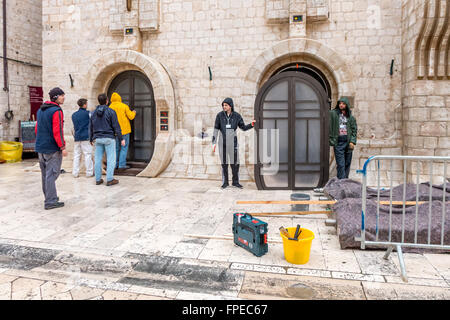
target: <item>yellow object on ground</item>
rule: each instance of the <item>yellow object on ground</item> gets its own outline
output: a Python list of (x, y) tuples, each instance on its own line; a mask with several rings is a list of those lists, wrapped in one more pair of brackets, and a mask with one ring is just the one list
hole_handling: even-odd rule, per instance
[[(306, 264), (309, 260), (311, 248), (312, 241), (314, 238), (314, 233), (308, 229), (300, 228), (301, 232), (298, 241), (293, 240), (289, 240), (286, 236), (281, 233), (280, 234), (283, 240), (283, 246), (284, 250), (285, 258), (289, 263), (296, 264)], [(291, 238), (295, 236), (296, 226), (291, 228), (286, 228)]]
[(23, 144), (20, 142), (5, 141), (1, 141), (0, 144), (0, 160), (2, 160), (8, 162), (18, 162), (22, 160)]

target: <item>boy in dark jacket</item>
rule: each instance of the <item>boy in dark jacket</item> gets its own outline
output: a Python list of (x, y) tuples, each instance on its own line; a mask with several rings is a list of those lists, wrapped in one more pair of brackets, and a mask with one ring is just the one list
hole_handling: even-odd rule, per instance
[(117, 117), (116, 112), (107, 106), (108, 100), (106, 94), (99, 94), (98, 99), (100, 104), (92, 114), (90, 122), (90, 141), (92, 145), (95, 139), (95, 171), (96, 185), (102, 184), (104, 179), (101, 179), (102, 171), (102, 158), (104, 153), (106, 152), (107, 160), (107, 171), (106, 169), (107, 187), (119, 183), (113, 176), (116, 163), (116, 135), (122, 146), (126, 145), (123, 139)]
[(42, 187), (45, 198), (44, 207), (46, 210), (63, 207), (64, 203), (59, 201), (56, 188), (56, 181), (61, 171), (62, 157), (67, 156), (66, 145), (64, 138), (64, 134), (63, 123), (64, 123), (63, 112), (60, 106), (64, 103), (65, 98), (65, 94), (62, 89), (56, 87), (49, 92), (50, 100), (45, 102), (40, 108), (37, 113), (37, 121), (35, 129), (36, 137), (36, 142), (35, 149), (38, 154), (42, 180)]
[(351, 115), (350, 104), (348, 99), (344, 97), (337, 102), (336, 108), (329, 111), (330, 117), (329, 144), (334, 147), (335, 158), (337, 166), (337, 175), (338, 179), (343, 179), (349, 177), (351, 161), (352, 161), (352, 153), (356, 144), (357, 138), (357, 126), (356, 119)]
[(221, 134), (219, 138), (219, 152), (222, 165), (222, 190), (229, 186), (228, 179), (228, 164), (230, 164), (232, 171), (232, 186), (243, 189), (243, 186), (239, 184), (239, 163), (238, 144), (236, 132), (238, 126), (241, 130), (246, 131), (254, 127), (255, 121), (254, 119), (251, 124), (245, 125), (241, 115), (234, 111), (234, 104), (232, 98), (226, 98), (222, 103), (223, 111), (219, 112), (216, 117), (213, 136), (212, 139), (213, 147), (213, 151), (215, 151), (216, 141), (219, 130)]
[(89, 135), (90, 113), (87, 109), (87, 99), (82, 98), (78, 100), (79, 110), (72, 115), (72, 119), (74, 130), (74, 151), (73, 168), (72, 173), (74, 177), (78, 177), (80, 166), (80, 162), (82, 154), (84, 155), (86, 171), (86, 176), (89, 177), (93, 176), (93, 167), (92, 154), (93, 148), (89, 141)]

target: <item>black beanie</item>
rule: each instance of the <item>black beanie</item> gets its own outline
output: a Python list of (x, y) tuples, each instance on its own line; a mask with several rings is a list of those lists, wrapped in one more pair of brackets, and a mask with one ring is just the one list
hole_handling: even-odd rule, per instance
[(51, 89), (49, 93), (50, 99), (52, 101), (56, 100), (58, 96), (63, 95), (65, 94), (63, 90), (61, 88), (57, 87)]
[(222, 102), (222, 106), (223, 108), (223, 104), (226, 103), (229, 105), (230, 105), (232, 112), (234, 112), (234, 104), (232, 98), (227, 98)]

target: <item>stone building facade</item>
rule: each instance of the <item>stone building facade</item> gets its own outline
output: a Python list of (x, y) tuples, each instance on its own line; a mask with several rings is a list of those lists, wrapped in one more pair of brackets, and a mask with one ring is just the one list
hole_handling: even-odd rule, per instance
[[(354, 106), (352, 110), (358, 122), (358, 144), (353, 156), (351, 177), (356, 177), (355, 169), (361, 168), (367, 158), (376, 154), (395, 155), (408, 154), (449, 155), (450, 126), (449, 121), (448, 27), (449, 1), (431, 0), (332, 0), (119, 0), (63, 1), (43, 0), (43, 74), (44, 92), (55, 86), (60, 86), (67, 92), (65, 108), (67, 116), (77, 109), (76, 102), (79, 97), (88, 97), (91, 110), (95, 107), (97, 94), (121, 88), (121, 83), (135, 83), (124, 91), (127, 101), (140, 101), (144, 106), (139, 123), (135, 122), (144, 145), (151, 149), (147, 167), (139, 176), (221, 179), (218, 155), (211, 152), (212, 125), (224, 97), (233, 97), (237, 109), (247, 123), (256, 118), (258, 131), (239, 132), (242, 180), (256, 181), (259, 187), (269, 186), (260, 177), (262, 165), (257, 155), (261, 148), (258, 137), (263, 129), (281, 126), (279, 144), (285, 148), (288, 168), (280, 181), (271, 182), (275, 188), (298, 187), (293, 167), (321, 169), (317, 176), (298, 176), (315, 184), (319, 176), (322, 180), (335, 174), (334, 154), (327, 150), (325, 111), (335, 106), (339, 96), (349, 97)], [(307, 105), (306, 93), (298, 102), (302, 90), (314, 92), (313, 100), (320, 115), (315, 118), (294, 118), (293, 104)], [(278, 118), (272, 121), (264, 114), (265, 103), (288, 113), (288, 118), (274, 111)], [(301, 160), (303, 153), (292, 140), (294, 136), (305, 140), (307, 160)], [(266, 100), (280, 90), (293, 84), (279, 102)], [(133, 82), (138, 73), (147, 79), (144, 86)], [(395, 165), (394, 179), (399, 180), (404, 168)], [(65, 121), (67, 139), (70, 144), (71, 121)], [(70, 157), (65, 160), (64, 168), (71, 167)], [(387, 171), (383, 170), (383, 179), (387, 178)]]
[[(26, 121), (30, 120), (30, 103), (28, 86), (38, 87), (42, 87), (42, 2), (33, 0), (12, 0), (6, 2), (7, 43), (8, 73), (8, 84), (9, 92), (5, 90), (0, 90), (0, 140), (14, 141), (15, 137), (19, 137), (19, 120)], [(3, 58), (3, 13), (0, 11), (1, 18), (0, 23), (1, 32), (0, 49), (1, 55)], [(0, 67), (1, 83), (1, 88), (4, 88), (4, 68), (3, 59), (1, 59)], [(8, 100), (9, 102), (9, 109), (13, 111), (14, 119), (8, 120), (5, 116), (5, 112), (8, 111)]]
[[(402, 92), (404, 155), (439, 156), (450, 156), (450, 69), (449, 65), (450, 37), (449, 21), (450, 17), (450, 1), (416, 1), (409, 0), (403, 5), (402, 26), (403, 33), (402, 48), (402, 58), (403, 62), (402, 75)], [(411, 166), (407, 168), (409, 173), (414, 174), (419, 170), (423, 181), (429, 177), (430, 167), (426, 163), (419, 167)], [(442, 163), (431, 168), (436, 175), (441, 175), (445, 171)]]

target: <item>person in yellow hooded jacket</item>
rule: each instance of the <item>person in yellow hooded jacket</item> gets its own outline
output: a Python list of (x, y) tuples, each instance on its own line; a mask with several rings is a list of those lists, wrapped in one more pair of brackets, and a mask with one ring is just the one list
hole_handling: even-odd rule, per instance
[(122, 102), (122, 98), (118, 93), (114, 92), (111, 97), (111, 103), (109, 107), (115, 111), (117, 115), (118, 120), (121, 130), (122, 136), (125, 141), (125, 146), (123, 146), (119, 143), (116, 143), (116, 157), (117, 159), (116, 164), (116, 168), (122, 169), (126, 169), (131, 168), (126, 164), (126, 160), (130, 139), (131, 127), (130, 120), (134, 119), (136, 115), (136, 111), (131, 111), (130, 107)]

